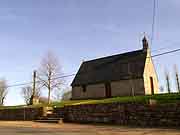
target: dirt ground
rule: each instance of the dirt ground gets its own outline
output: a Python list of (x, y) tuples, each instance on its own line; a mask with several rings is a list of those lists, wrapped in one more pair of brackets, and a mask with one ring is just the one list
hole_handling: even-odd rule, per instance
[(151, 128), (153, 129), (147, 128), (134, 128), (118, 126), (96, 125), (92, 125), (72, 124), (46, 124), (42, 123), (26, 122), (14, 122), (4, 121), (0, 121), (0, 134), (3, 135), (36, 135), (34, 134), (41, 135), (180, 135), (180, 130), (170, 129), (159, 129)]

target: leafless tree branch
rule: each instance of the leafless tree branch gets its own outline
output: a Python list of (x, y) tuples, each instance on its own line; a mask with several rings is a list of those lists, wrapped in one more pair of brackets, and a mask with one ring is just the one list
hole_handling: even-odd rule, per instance
[(8, 92), (7, 87), (7, 83), (5, 79), (1, 79), (0, 82), (0, 105), (4, 105), (4, 101), (6, 97)]
[(57, 58), (54, 54), (55, 53), (53, 53), (49, 51), (44, 57), (41, 62), (41, 64), (39, 70), (38, 79), (41, 85), (42, 86), (46, 87), (48, 90), (48, 103), (50, 103), (51, 93), (53, 90), (58, 89), (60, 90), (63, 83), (64, 79), (56, 79), (57, 75), (63, 75), (61, 65), (59, 64), (59, 60)]
[[(30, 102), (33, 92), (33, 90), (31, 86), (25, 86), (27, 87), (23, 87), (21, 91), (21, 94), (24, 99), (24, 100), (27, 105), (31, 103)], [(41, 93), (39, 88), (37, 88), (35, 92), (35, 95), (33, 96), (40, 97)]]

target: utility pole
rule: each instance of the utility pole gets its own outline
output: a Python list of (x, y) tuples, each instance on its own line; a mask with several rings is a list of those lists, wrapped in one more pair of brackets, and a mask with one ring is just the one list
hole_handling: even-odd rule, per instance
[(32, 93), (33, 97), (35, 96), (36, 86), (36, 70), (34, 70), (33, 75), (33, 95)]
[(33, 105), (34, 104), (34, 100), (36, 88), (36, 70), (34, 70), (33, 73), (33, 84), (32, 88), (33, 92), (32, 90), (32, 95), (30, 101), (30, 105)]

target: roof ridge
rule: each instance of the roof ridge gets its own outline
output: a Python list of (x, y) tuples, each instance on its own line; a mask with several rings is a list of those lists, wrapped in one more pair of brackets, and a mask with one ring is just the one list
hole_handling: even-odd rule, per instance
[(115, 56), (124, 55), (131, 53), (142, 51), (144, 50), (142, 49), (138, 49), (140, 50), (131, 51), (119, 54), (109, 55), (110, 56), (101, 57), (89, 60), (82, 62), (84, 63), (88, 63), (94, 61), (103, 59), (110, 58)]

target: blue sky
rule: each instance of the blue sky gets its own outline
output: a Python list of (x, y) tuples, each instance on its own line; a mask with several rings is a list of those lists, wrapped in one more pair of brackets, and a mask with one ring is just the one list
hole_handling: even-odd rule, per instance
[[(31, 81), (31, 72), (38, 67), (42, 57), (49, 49), (55, 52), (59, 58), (65, 74), (70, 74), (76, 72), (79, 67), (82, 60), (87, 60), (95, 58), (129, 51), (142, 48), (141, 39), (144, 32), (146, 32), (150, 39), (151, 33), (153, 0), (138, 0), (134, 1), (130, 0), (25, 0), (5, 0), (7, 1), (0, 0), (0, 66), (0, 77), (5, 77), (10, 85), (19, 82)], [(180, 0), (158, 0), (158, 5), (156, 17), (154, 41), (150, 49), (155, 50), (166, 47), (164, 50), (152, 51), (152, 55), (159, 53), (180, 47), (180, 32), (179, 28), (180, 20), (180, 13), (179, 15), (180, 4)], [(172, 78), (172, 83), (174, 83), (173, 65), (176, 64), (180, 67), (178, 60), (180, 53), (175, 53), (168, 55), (155, 58), (154, 62), (158, 74), (160, 85), (164, 85), (164, 70), (167, 69), (170, 71)], [(23, 100), (20, 96), (21, 87), (14, 87), (9, 89), (9, 93), (6, 102), (7, 105), (22, 104)], [(72, 78), (68, 78), (68, 82), (69, 84)]]

